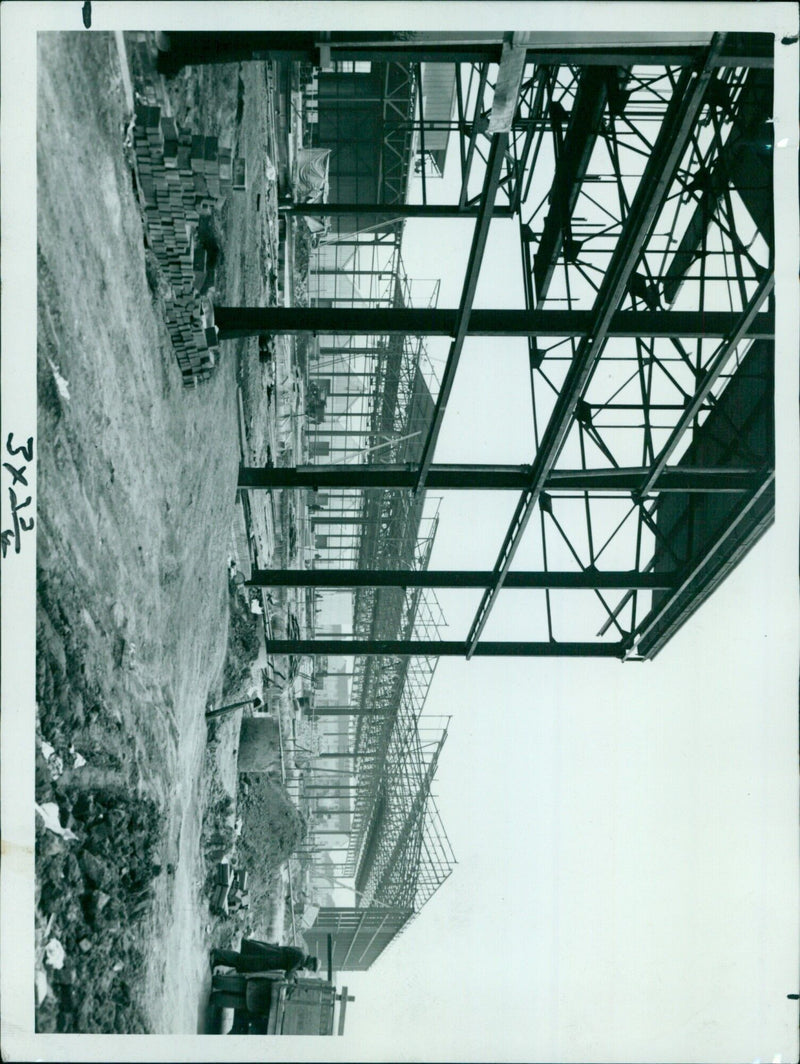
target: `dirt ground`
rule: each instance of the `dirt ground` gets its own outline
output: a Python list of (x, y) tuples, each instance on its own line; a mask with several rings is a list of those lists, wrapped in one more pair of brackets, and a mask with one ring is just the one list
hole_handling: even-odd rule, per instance
[[(159, 308), (148, 286), (140, 216), (123, 147), (125, 113), (115, 46), (111, 35), (49, 34), (40, 38), (38, 80), (38, 386), (39, 390), (37, 692), (39, 730), (69, 769), (55, 789), (44, 773), (38, 800), (122, 792), (153, 804), (161, 831), (155, 842), (149, 909), (140, 924), (105, 925), (98, 916), (79, 930), (90, 946), (83, 959), (77, 953), (75, 928), (60, 927), (57, 911), (48, 934), (59, 936), (79, 977), (109, 938), (123, 964), (115, 977), (122, 1003), (106, 1024), (124, 1025), (132, 1001), (140, 1009), (143, 1028), (166, 1033), (196, 1031), (207, 975), (200, 845), (202, 764), (206, 738), (204, 710), (218, 692), (227, 641), (226, 568), (238, 459), (235, 357), (223, 355), (213, 380), (193, 392), (184, 391)], [(92, 885), (84, 871), (73, 869), (75, 890), (92, 896)], [(76, 818), (77, 849), (91, 842)], [(73, 769), (70, 745), (86, 759), (87, 765)]]
[[(218, 273), (217, 294), (220, 305), (272, 306), (278, 297), (278, 210), (274, 143), (267, 63), (240, 63), (238, 74), (239, 96), (242, 102), (241, 119), (234, 133), (235, 150), (247, 161), (247, 189), (232, 196), (223, 214), (228, 251)], [(238, 382), (242, 395), (246, 441), (245, 460), (247, 464), (262, 465), (270, 458), (277, 463), (279, 458), (275, 429), (275, 416), (279, 393), (286, 385), (280, 378), (277, 352), (267, 360), (259, 357), (259, 339), (249, 338), (231, 343), (238, 355)], [(248, 496), (250, 523), (258, 564), (266, 566), (272, 563), (276, 536), (279, 532), (279, 494), (250, 492)], [(275, 337), (273, 347), (283, 349), (287, 342), (286, 337)]]

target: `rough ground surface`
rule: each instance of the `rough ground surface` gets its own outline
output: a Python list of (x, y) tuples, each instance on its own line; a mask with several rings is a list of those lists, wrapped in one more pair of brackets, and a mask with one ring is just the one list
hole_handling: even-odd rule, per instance
[[(247, 161), (247, 189), (232, 196), (224, 212), (227, 252), (218, 278), (218, 300), (223, 305), (267, 306), (277, 303), (279, 278), (277, 192), (275, 177), (272, 117), (266, 63), (251, 62), (239, 65), (237, 78), (240, 119), (234, 134), (235, 151)], [(246, 443), (245, 462), (262, 466), (269, 457), (278, 462), (275, 428), (275, 415), (282, 382), (278, 383), (277, 348), (285, 349), (286, 337), (275, 337), (272, 346), (274, 353), (269, 362), (260, 360), (258, 338), (250, 338), (234, 341), (238, 355), (238, 382), (242, 393)], [(250, 492), (248, 499), (250, 522), (258, 565), (271, 565), (277, 526), (278, 494)]]
[[(38, 922), (63, 943), (82, 998), (92, 994), (92, 957), (104, 971), (110, 955), (121, 959), (112, 1011), (105, 996), (67, 1017), (87, 1029), (196, 1030), (206, 973), (200, 832), (205, 704), (218, 693), (227, 638), (226, 567), (238, 456), (234, 362), (224, 354), (214, 379), (193, 393), (184, 391), (161, 315), (147, 282), (141, 222), (123, 149), (124, 108), (113, 38), (102, 34), (41, 35), (38, 72), (39, 274), (38, 355), (39, 400), (37, 693), (40, 732), (69, 766), (57, 789), (42, 768), (37, 801), (58, 800), (65, 820), (71, 803), (76, 840), (65, 844), (78, 862), (68, 861), (71, 897), (88, 896), (85, 907), (69, 914), (39, 895)], [(123, 872), (129, 817), (150, 811), (155, 829), (146, 831), (156, 869), (146, 884), (150, 901), (139, 925), (126, 918), (130, 898), (122, 897), (122, 918), (113, 923), (97, 912), (96, 885), (79, 860), (88, 850), (114, 870)], [(119, 828), (97, 841), (73, 805), (90, 797), (120, 811)], [(55, 990), (39, 1013), (44, 1030), (64, 1024), (70, 997)], [(70, 744), (87, 759), (85, 768), (70, 769)]]

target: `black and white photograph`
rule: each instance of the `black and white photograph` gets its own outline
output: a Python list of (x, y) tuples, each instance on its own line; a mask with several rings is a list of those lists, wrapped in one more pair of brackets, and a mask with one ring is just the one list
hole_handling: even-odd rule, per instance
[(798, 537), (800, 530), (798, 123), (798, 11), (793, 3), (10, 3), (2, 16), (2, 719), (2, 1054), (8, 1060), (467, 1060), (790, 1064), (799, 1052)]

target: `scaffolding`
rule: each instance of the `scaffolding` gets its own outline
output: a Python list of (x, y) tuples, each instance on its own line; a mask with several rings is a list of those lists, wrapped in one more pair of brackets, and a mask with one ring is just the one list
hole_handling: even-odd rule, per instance
[[(408, 883), (413, 868), (427, 885), (449, 873), (449, 863), (411, 859), (421, 846), (424, 833), (429, 854), (442, 854), (444, 834), (423, 788), (422, 751), (418, 722), (435, 669), (436, 657), (396, 658), (378, 667), (373, 658), (355, 657), (349, 702), (354, 721), (352, 738), (354, 786), (347, 854), (339, 869), (344, 876), (357, 877), (357, 889), (363, 893), (365, 867), (373, 868), (378, 853), (382, 879), (369, 893), (390, 905), (397, 903), (395, 873), (405, 882), (402, 906), (412, 903), (417, 889)], [(308, 389), (326, 397), (326, 416), (310, 433), (311, 440), (331, 439), (345, 462), (362, 458), (366, 449), (375, 463), (411, 460), (419, 453), (419, 440), (427, 431), (433, 408), (431, 390), (439, 387), (422, 338), (368, 335), (363, 342), (337, 343), (337, 336), (322, 334), (308, 364)], [(316, 563), (334, 569), (381, 569), (388, 564), (411, 571), (426, 570), (438, 524), (438, 501), (390, 490), (360, 492), (331, 492), (310, 519), (314, 528), (325, 528), (324, 539), (315, 533)], [(331, 305), (410, 306), (413, 288), (401, 264), (399, 232), (396, 241), (389, 242), (384, 234), (349, 240), (344, 251), (337, 242), (321, 247), (312, 268), (312, 292)], [(409, 638), (437, 639), (443, 618), (433, 590), (365, 587), (352, 591), (352, 632), (366, 638), (406, 633)], [(332, 450), (312, 446), (311, 464), (321, 462)], [(412, 808), (405, 790), (411, 780), (416, 780)], [(405, 845), (398, 844), (398, 831), (408, 837)]]
[[(348, 705), (337, 708), (352, 720), (347, 751), (337, 758), (335, 770), (320, 759), (310, 763), (300, 785), (299, 800), (319, 812), (333, 796), (347, 796), (346, 827), (319, 828), (322, 843), (311, 855), (328, 859), (335, 853), (337, 874), (353, 880), (360, 908), (400, 911), (405, 925), (449, 875), (455, 859), (429, 789), (447, 729), (421, 717), (438, 658), (430, 655), (377, 662), (366, 655), (354, 657)], [(321, 331), (304, 348), (306, 415), (304, 423), (310, 465), (321, 468), (331, 461), (360, 464), (366, 458), (376, 464), (417, 461), (430, 425), (439, 381), (423, 338), (375, 333), (352, 339)], [(317, 566), (345, 573), (355, 567), (376, 571), (389, 566), (420, 573), (427, 568), (438, 525), (438, 499), (395, 490), (341, 490), (308, 492), (306, 502), (308, 530), (314, 553), (311, 574)], [(327, 308), (385, 308), (436, 307), (439, 282), (415, 283), (407, 277), (401, 251), (404, 222), (400, 220), (356, 231), (346, 226), (325, 236), (311, 254), (308, 291), (312, 306)], [(364, 587), (352, 590), (352, 633), (367, 638), (405, 636), (436, 641), (444, 621), (434, 589)], [(320, 720), (331, 711), (320, 706)], [(383, 70), (374, 74), (383, 83)]]

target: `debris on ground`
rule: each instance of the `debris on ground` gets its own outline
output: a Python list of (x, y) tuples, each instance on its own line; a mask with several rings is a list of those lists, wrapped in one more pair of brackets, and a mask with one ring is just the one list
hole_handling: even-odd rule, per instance
[[(52, 969), (50, 991), (37, 1010), (38, 1032), (147, 1032), (145, 1020), (134, 998), (133, 985), (142, 968), (144, 956), (143, 921), (157, 864), (154, 849), (159, 817), (155, 804), (149, 799), (82, 790), (76, 793), (60, 792), (59, 799), (36, 808), (45, 812), (37, 822), (38, 910), (47, 917), (52, 934), (43, 951), (44, 962)], [(73, 825), (74, 830), (62, 829), (61, 838), (71, 838), (69, 846), (48, 844), (55, 824), (60, 827), (60, 816)]]
[(57, 938), (53, 938), (47, 944), (44, 952), (46, 964), (52, 968), (59, 970), (64, 967), (65, 953), (63, 946)]
[(66, 840), (74, 840), (78, 837), (68, 828), (63, 826), (60, 821), (59, 808), (57, 804), (53, 802), (48, 802), (41, 805), (35, 802), (35, 811), (40, 816), (43, 826), (48, 830), (60, 836)]

